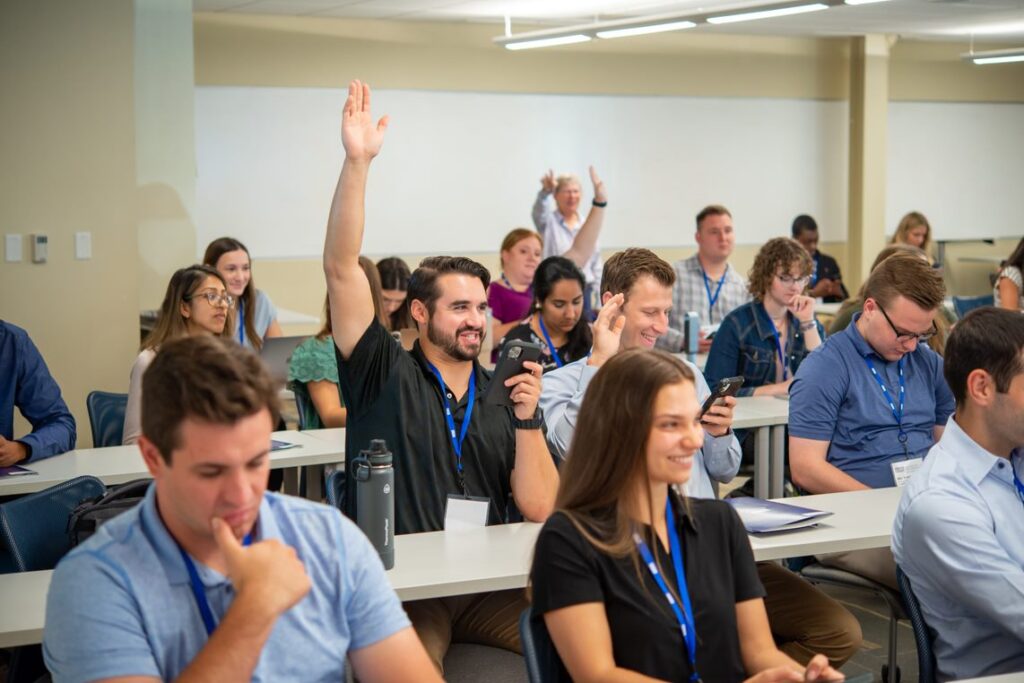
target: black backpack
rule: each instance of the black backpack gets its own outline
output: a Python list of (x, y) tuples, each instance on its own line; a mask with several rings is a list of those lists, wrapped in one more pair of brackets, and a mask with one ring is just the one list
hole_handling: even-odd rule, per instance
[(79, 504), (70, 514), (67, 527), (71, 546), (76, 546), (88, 539), (104, 523), (139, 504), (144, 497), (152, 479), (138, 479), (113, 487), (109, 487), (104, 495), (88, 499)]

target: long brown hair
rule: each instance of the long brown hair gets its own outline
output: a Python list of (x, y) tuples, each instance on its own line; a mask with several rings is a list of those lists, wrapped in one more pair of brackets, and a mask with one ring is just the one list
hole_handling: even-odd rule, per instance
[[(181, 315), (180, 308), (181, 304), (188, 301), (209, 277), (216, 277), (226, 287), (223, 277), (213, 268), (203, 265), (193, 265), (178, 270), (173, 274), (168, 284), (155, 326), (142, 342), (139, 350), (155, 349), (170, 340), (188, 336), (187, 320)], [(230, 337), (233, 326), (233, 311), (229, 309), (224, 328), (219, 337)]]
[[(381, 282), (376, 265), (368, 257), (360, 256), (358, 260), (369, 282), (374, 308), (374, 313), (377, 320), (386, 328), (388, 327), (388, 317), (384, 309)], [(325, 297), (324, 308), (324, 317), (325, 321), (322, 327), (316, 335), (316, 339), (324, 339), (333, 334), (333, 328), (331, 319), (329, 294)]]
[[(694, 375), (686, 365), (668, 353), (658, 350), (632, 349), (618, 353), (603, 365), (588, 387), (582, 403), (567, 459), (561, 470), (556, 509), (565, 514), (579, 531), (594, 547), (614, 557), (630, 556), (638, 558), (632, 536), (635, 526), (627, 512), (634, 507), (638, 481), (646, 481), (648, 475), (646, 452), (657, 394), (664, 386), (683, 382), (694, 383)], [(656, 511), (651, 510), (653, 520)]]
[(920, 248), (928, 255), (930, 251), (931, 241), (931, 230), (929, 221), (923, 214), (917, 211), (912, 211), (903, 216), (894, 233), (891, 243), (896, 244), (907, 244), (907, 236), (912, 229), (919, 227), (925, 227), (926, 231), (924, 241)]
[[(262, 346), (263, 340), (257, 333), (255, 327), (256, 289), (252, 276), (250, 256), (250, 279), (245, 289), (236, 302), (236, 316), (239, 309), (243, 311), (243, 324), (245, 335), (250, 341), (255, 349), (259, 350)], [(241, 250), (249, 257), (249, 252), (245, 245), (235, 238), (227, 237), (221, 237), (210, 243), (206, 248), (203, 259), (203, 264), (216, 268), (218, 260), (226, 253)]]
[[(377, 270), (380, 277), (382, 289), (407, 292), (411, 274), (411, 270), (406, 262), (398, 257), (387, 257), (377, 262)], [(411, 315), (407, 297), (398, 309), (389, 316), (390, 320), (388, 329), (392, 331), (416, 327)]]

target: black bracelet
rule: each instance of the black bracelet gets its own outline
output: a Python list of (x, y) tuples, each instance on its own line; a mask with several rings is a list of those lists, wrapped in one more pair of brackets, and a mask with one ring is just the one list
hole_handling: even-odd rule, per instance
[(595, 199), (592, 202), (593, 207), (604, 208), (608, 205), (608, 201), (600, 202)]

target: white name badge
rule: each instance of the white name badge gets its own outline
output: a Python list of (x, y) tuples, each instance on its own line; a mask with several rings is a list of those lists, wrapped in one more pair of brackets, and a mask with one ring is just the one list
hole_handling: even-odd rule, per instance
[(444, 527), (445, 531), (483, 527), (487, 525), (489, 506), (489, 498), (473, 497), (449, 495), (447, 499)]
[(891, 466), (894, 480), (897, 487), (902, 487), (921, 466), (923, 462), (923, 458), (914, 458), (906, 460), (892, 462)]

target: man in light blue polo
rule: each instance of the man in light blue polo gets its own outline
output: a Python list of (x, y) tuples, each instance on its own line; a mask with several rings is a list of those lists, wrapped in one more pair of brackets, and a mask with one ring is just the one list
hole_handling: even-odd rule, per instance
[[(816, 494), (903, 485), (918, 467), (930, 447), (939, 439), (955, 402), (942, 374), (943, 360), (923, 342), (935, 334), (934, 318), (946, 294), (941, 275), (917, 255), (896, 254), (882, 262), (871, 274), (865, 286), (863, 311), (845, 331), (830, 337), (803, 361), (790, 388), (789, 453), (792, 480), (805, 491)], [(842, 553), (818, 558), (824, 563), (851, 571), (896, 588), (895, 566), (888, 548)]]
[(956, 680), (1024, 672), (1024, 356), (1024, 317), (1017, 312), (989, 307), (973, 311), (956, 325), (945, 348), (945, 376), (957, 401), (957, 410), (919, 471), (903, 490), (893, 529), (892, 547), (897, 563), (904, 570), (921, 605), (926, 624), (935, 632), (934, 648), (940, 680)]
[(155, 482), (140, 505), (109, 522), (59, 563), (49, 589), (43, 647), (46, 664), (56, 681), (215, 681), (342, 680), (347, 655), (360, 681), (439, 680), (390, 586), (375, 550), (355, 526), (332, 508), (266, 492), (271, 431), (277, 420), (276, 388), (256, 356), (226, 340), (205, 336), (180, 340), (164, 345), (143, 378), (145, 396), (160, 398), (143, 402), (141, 452)]

